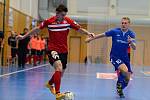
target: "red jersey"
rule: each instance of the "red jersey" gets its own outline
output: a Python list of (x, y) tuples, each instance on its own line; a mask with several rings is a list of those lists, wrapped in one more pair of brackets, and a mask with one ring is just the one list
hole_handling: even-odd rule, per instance
[(80, 27), (80, 25), (78, 24), (73, 20), (68, 17), (64, 17), (64, 20), (62, 22), (58, 23), (56, 20), (56, 16), (54, 16), (52, 17), (48, 19), (47, 19), (40, 24), (40, 29), (44, 29), (42, 28), (47, 27), (48, 29), (49, 34), (48, 45), (48, 50), (53, 50), (58, 52), (59, 53), (64, 53), (68, 52), (67, 42), (67, 38), (69, 31), (70, 28), (72, 28), (76, 30), (78, 30)]

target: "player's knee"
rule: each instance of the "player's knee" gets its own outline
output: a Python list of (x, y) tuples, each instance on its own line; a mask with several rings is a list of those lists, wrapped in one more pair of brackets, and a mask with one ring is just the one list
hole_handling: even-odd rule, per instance
[(128, 71), (128, 67), (127, 69), (126, 65), (122, 64), (119, 68), (120, 72), (123, 73), (127, 73)]
[(54, 65), (55, 66), (55, 70), (60, 71), (62, 72), (62, 68), (63, 70), (61, 61), (57, 61)]
[(58, 66), (56, 67), (55, 68), (56, 71), (61, 71), (62, 73), (62, 66)]

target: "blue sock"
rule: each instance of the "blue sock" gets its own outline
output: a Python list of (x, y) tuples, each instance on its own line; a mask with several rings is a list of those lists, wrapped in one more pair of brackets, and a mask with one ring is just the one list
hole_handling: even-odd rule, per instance
[(127, 88), (127, 86), (129, 82), (128, 80), (124, 80), (122, 84), (122, 88), (123, 90), (126, 86)]
[(122, 87), (123, 90), (126, 86), (127, 86), (129, 81), (124, 79), (127, 77), (121, 73), (120, 73), (118, 77), (118, 81), (117, 82), (121, 83)]

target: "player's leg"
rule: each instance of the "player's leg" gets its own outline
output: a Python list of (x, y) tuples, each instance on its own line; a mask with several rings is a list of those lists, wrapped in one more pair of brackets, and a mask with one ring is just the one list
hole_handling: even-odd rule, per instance
[(63, 68), (62, 73), (62, 78), (67, 67), (67, 59), (68, 53), (63, 53), (61, 54), (60, 55), (60, 59), (62, 63)]
[[(65, 94), (61, 93), (60, 92), (61, 80), (62, 68), (62, 64), (58, 54), (56, 51), (51, 51), (51, 53), (50, 51), (48, 55), (49, 57), (50, 63), (54, 66), (55, 70), (54, 74), (53, 75), (49, 81), (47, 86), (50, 90), (52, 93), (56, 95), (56, 99), (59, 99), (64, 98)], [(55, 88), (53, 86), (54, 84)]]
[(121, 67), (125, 64), (122, 62), (123, 61), (115, 57), (110, 57), (111, 59), (110, 60), (113, 65), (114, 65), (115, 69), (117, 72), (118, 78), (116, 86), (117, 92), (118, 94), (121, 98), (124, 97), (122, 85), (123, 85), (123, 81), (125, 77), (124, 76), (122, 73), (122, 70), (119, 70), (124, 68), (125, 71), (126, 69), (125, 68), (127, 67)]
[(21, 68), (22, 64), (22, 53), (20, 47), (18, 50), (18, 68)]
[(65, 97), (65, 94), (64, 93), (60, 93), (61, 79), (63, 67), (62, 66), (61, 60), (57, 60), (59, 61), (55, 61), (53, 66), (55, 67), (55, 71), (54, 75), (53, 79), (54, 77), (54, 82), (56, 93), (56, 99), (61, 99)]
[(37, 61), (39, 65), (40, 63), (40, 52), (42, 51), (38, 50), (37, 51)]
[(122, 65), (119, 65), (118, 69), (119, 71), (117, 85), (117, 90), (120, 96), (120, 97), (124, 97), (123, 93), (123, 89), (126, 87), (127, 87), (128, 84), (130, 79), (131, 74), (132, 73), (128, 72), (128, 67), (124, 64), (120, 64)]
[(29, 53), (28, 51), (28, 60), (29, 64), (31, 64), (32, 54), (31, 53), (31, 49), (28, 49)]
[(31, 49), (31, 51), (33, 58), (33, 65), (36, 66), (37, 58), (37, 53), (36, 49)]
[(126, 65), (125, 64), (121, 64), (119, 67), (119, 72), (121, 73), (119, 73), (122, 78), (123, 78), (123, 82), (122, 86), (123, 90), (128, 84), (130, 79), (131, 74), (132, 73), (128, 72), (128, 69)]
[(15, 58), (16, 56), (15, 52), (15, 48), (11, 48), (11, 52), (12, 62), (12, 66), (15, 62)]
[(40, 63), (42, 63), (43, 59), (43, 50), (40, 50), (39, 62)]

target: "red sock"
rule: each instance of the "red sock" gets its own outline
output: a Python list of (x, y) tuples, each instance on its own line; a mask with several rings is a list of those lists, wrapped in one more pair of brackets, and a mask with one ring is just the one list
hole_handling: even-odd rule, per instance
[(54, 76), (53, 78), (56, 92), (57, 93), (61, 92), (60, 91), (61, 78), (61, 72), (59, 71), (55, 71)]
[(54, 81), (54, 78), (55, 72), (49, 81), (49, 84), (52, 85), (53, 85)]

